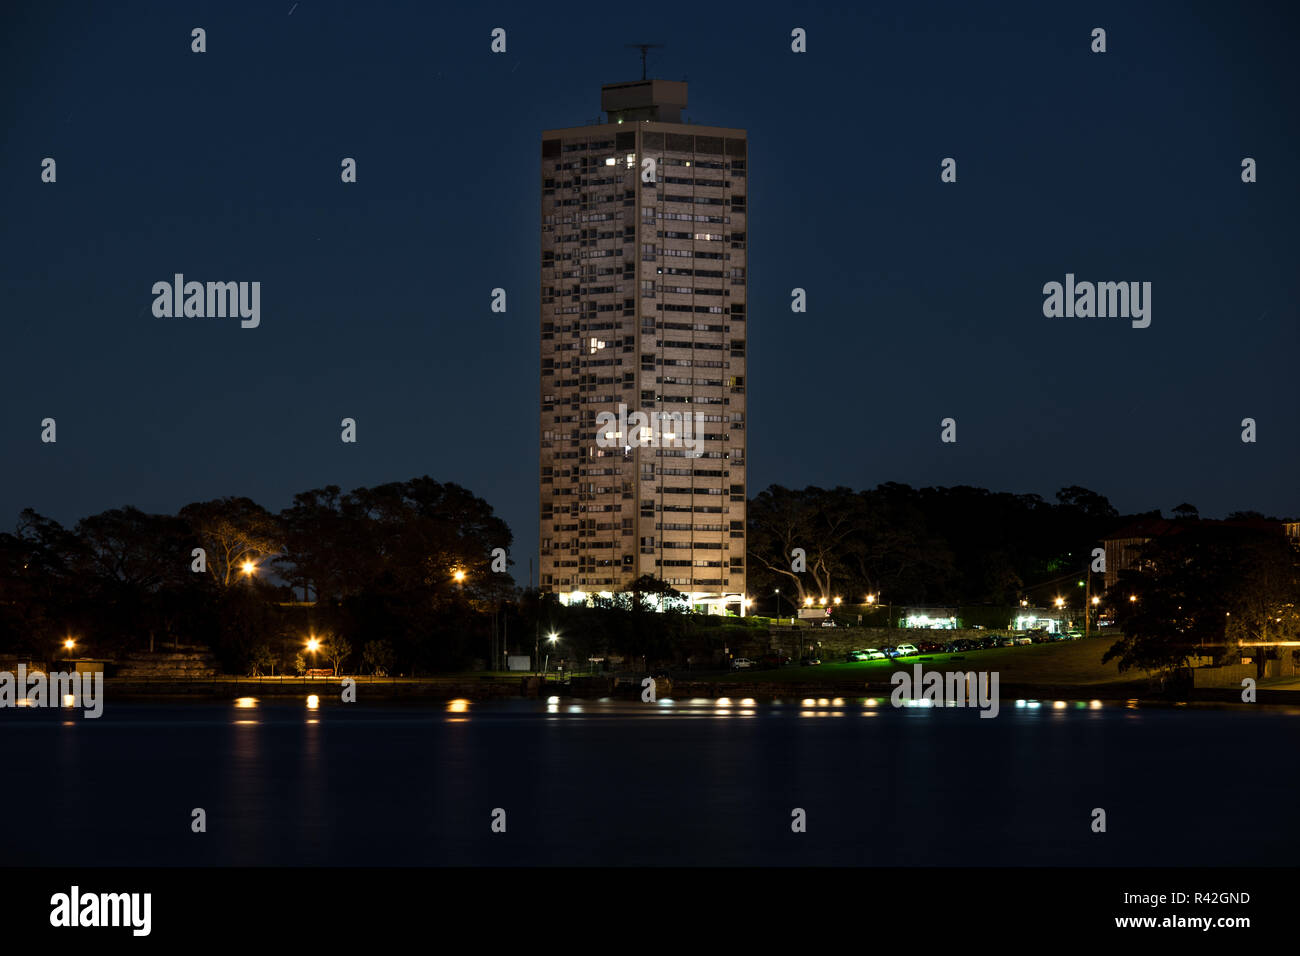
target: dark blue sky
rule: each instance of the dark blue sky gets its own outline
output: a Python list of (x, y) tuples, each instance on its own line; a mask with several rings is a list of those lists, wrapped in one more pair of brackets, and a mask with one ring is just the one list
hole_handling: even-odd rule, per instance
[[(66, 522), (122, 504), (168, 513), (190, 501), (240, 493), (278, 510), (298, 491), (333, 483), (346, 489), (427, 474), (463, 484), (490, 502), (515, 531), (515, 573), (523, 581), (537, 541), (539, 131), (596, 118), (600, 84), (639, 77), (634, 41), (659, 41), (651, 75), (690, 81), (690, 119), (750, 130), (749, 485), (971, 484), (1050, 497), (1062, 485), (1087, 485), (1127, 512), (1193, 502), (1206, 516), (1244, 509), (1298, 513), (1297, 201), (1294, 18), (1286, 6), (1202, 4), (901, 4), (861, 10), (852, 5), (694, 4), (680, 26), (635, 6), (331, 3), (268, 3), (7, 4), (1, 31), (0, 248), (0, 526), (28, 505)], [(192, 279), (261, 281), (261, 327), (245, 331), (235, 319), (155, 319), (150, 286), (178, 271)], [(1152, 281), (1152, 326), (1140, 331), (1121, 319), (1045, 319), (1041, 286), (1070, 272), (1080, 279)], [(341, 157), (358, 159), (358, 184), (339, 183)], [(940, 159), (958, 159), (958, 184), (939, 183)], [(490, 289), (508, 289), (508, 314), (489, 312)], [(958, 444), (939, 443), (940, 419), (958, 420)], [(792, 287), (808, 290), (809, 313), (790, 314)], [(341, 418), (358, 420), (359, 443), (339, 442)], [(1240, 182), (1242, 157), (1258, 159), (1259, 183)], [(789, 52), (794, 26), (808, 30), (809, 53)], [(58, 444), (40, 443), (40, 421), (57, 418)], [(1258, 420), (1258, 444), (1239, 441), (1242, 418)], [(508, 53), (490, 54), (490, 31), (508, 30)], [(1094, 26), (1108, 30), (1108, 53), (1089, 52)], [(208, 53), (190, 53), (192, 27), (206, 28)], [(39, 182), (43, 157), (57, 159), (58, 183)]]

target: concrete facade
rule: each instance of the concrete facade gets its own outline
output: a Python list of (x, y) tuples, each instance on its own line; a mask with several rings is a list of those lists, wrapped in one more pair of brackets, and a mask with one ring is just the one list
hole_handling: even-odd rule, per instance
[(746, 459), (747, 145), (745, 130), (678, 123), (686, 98), (686, 83), (646, 80), (603, 87), (604, 124), (546, 130), (541, 145), (540, 589), (570, 601), (623, 591), (637, 577), (651, 574), (710, 610), (739, 605), (745, 584)]

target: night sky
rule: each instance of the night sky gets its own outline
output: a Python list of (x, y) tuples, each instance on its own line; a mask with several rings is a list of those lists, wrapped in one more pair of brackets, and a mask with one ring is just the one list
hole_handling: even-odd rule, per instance
[[(639, 78), (639, 55), (624, 44), (652, 40), (650, 75), (689, 82), (690, 120), (749, 130), (749, 493), (772, 485), (968, 484), (1046, 496), (1072, 483), (1104, 493), (1123, 512), (1194, 503), (1206, 517), (1249, 508), (1280, 516), (1300, 514), (1297, 321), (1298, 201), (1294, 16), (1284, 5), (1166, 4), (899, 4), (872, 9), (768, 3), (682, 4), (690, 19), (678, 25), (640, 5), (272, 3), (7, 4), (0, 27), (0, 224), (0, 528), (29, 506), (65, 522), (124, 504), (161, 512), (222, 495), (246, 495), (277, 511), (299, 491), (334, 483), (346, 489), (427, 475), (468, 486), (514, 529), (513, 568), (522, 584), (537, 544), (539, 132), (597, 118), (601, 84)], [(180, 272), (197, 281), (261, 281), (261, 327), (242, 330), (237, 319), (154, 318), (152, 284)], [(1043, 317), (1043, 285), (1070, 272), (1080, 280), (1152, 282), (1152, 321)], [(809, 313), (791, 315), (790, 290), (807, 289)], [(358, 444), (340, 442), (341, 418), (358, 420)], [(940, 443), (940, 419), (957, 419), (958, 443)], [(341, 158), (357, 159), (358, 183), (340, 183)], [(942, 158), (958, 160), (958, 183), (940, 183)], [(489, 311), (492, 288), (508, 290), (508, 313)], [(808, 53), (790, 52), (792, 28), (808, 30)], [(1257, 419), (1259, 442), (1241, 443), (1242, 418)], [(57, 445), (39, 441), (44, 417), (57, 419)], [(1090, 53), (1092, 28), (1107, 29), (1107, 53)], [(507, 29), (507, 54), (490, 53), (490, 32)], [(1242, 184), (1241, 160), (1256, 158), (1259, 182)], [(194, 26), (207, 30), (207, 53), (189, 51)], [(57, 183), (40, 182), (44, 157), (57, 160)]]

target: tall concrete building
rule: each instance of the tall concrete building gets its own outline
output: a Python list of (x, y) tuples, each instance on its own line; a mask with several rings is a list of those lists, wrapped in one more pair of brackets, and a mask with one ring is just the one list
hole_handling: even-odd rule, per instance
[(714, 611), (743, 608), (746, 562), (746, 432), (747, 146), (745, 130), (682, 123), (687, 84), (652, 79), (602, 86), (604, 123), (544, 131), (541, 144), (540, 588), (567, 603), (620, 592), (642, 574), (660, 578), (688, 596), (694, 606)]

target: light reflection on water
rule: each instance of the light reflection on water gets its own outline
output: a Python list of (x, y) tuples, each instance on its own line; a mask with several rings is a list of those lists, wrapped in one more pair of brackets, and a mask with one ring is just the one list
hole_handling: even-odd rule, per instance
[[(102, 719), (69, 721), (61, 709), (4, 710), (6, 758), (60, 784), (56, 801), (41, 788), (0, 788), (0, 816), (32, 822), (11, 832), (10, 859), (21, 864), (79, 865), (639, 865), (914, 865), (1180, 865), (1275, 864), (1300, 852), (1300, 835), (1290, 831), (1244, 847), (1231, 829), (1205, 829), (1200, 804), (1179, 797), (1196, 791), (1207, 805), (1284, 805), (1300, 785), (1300, 774), (1275, 758), (1294, 737), (1296, 708), (1128, 708), (1124, 701), (1003, 701), (997, 720), (979, 720), (980, 708), (894, 707), (889, 697), (792, 697), (770, 701), (730, 697), (581, 699), (558, 695), (531, 700), (345, 704), (334, 697), (309, 710), (303, 697), (263, 697), (253, 709), (233, 703), (108, 703)], [(1103, 845), (1074, 823), (1074, 807), (1104, 805), (1123, 804), (1134, 822)], [(1275, 771), (1242, 779), (1214, 772), (1200, 759), (1208, 742)], [(786, 842), (790, 807), (816, 806), (817, 820), (835, 839)], [(193, 807), (206, 807), (212, 840), (194, 841), (183, 821)], [(499, 805), (510, 809), (510, 842), (489, 833), (486, 811)], [(883, 826), (903, 806), (924, 827)], [(977, 797), (980, 809), (976, 826), (968, 809)]]
[[(378, 701), (367, 714), (367, 720), (388, 717), (402, 721), (424, 721), (440, 709), (445, 723), (464, 723), (478, 717), (485, 719), (540, 713), (569, 722), (588, 720), (669, 718), (674, 719), (719, 719), (794, 716), (802, 718), (842, 717), (850, 714), (867, 717), (896, 711), (917, 719), (938, 711), (981, 711), (979, 704), (921, 698), (903, 698), (898, 702), (874, 697), (775, 699), (767, 700), (697, 697), (687, 699), (659, 698), (650, 706), (639, 699), (606, 697), (590, 699), (551, 695), (543, 700), (473, 701), (461, 698), (439, 703), (422, 702), (394, 705)], [(998, 716), (1034, 717), (1041, 711), (1050, 711), (1053, 717), (1088, 716), (1104, 710), (1139, 711), (1173, 711), (1171, 707), (1129, 699), (1125, 701), (1016, 699), (1000, 701)], [(231, 702), (236, 710), (258, 710), (259, 719), (231, 719), (233, 725), (252, 725), (287, 720), (286, 701), (242, 697)], [(350, 721), (349, 705), (331, 701), (328, 706), (314, 694), (306, 699), (307, 723)], [(1232, 710), (1233, 704), (1177, 704), (1181, 710)], [(1267, 709), (1275, 713), (1300, 715), (1300, 707), (1274, 706)]]

